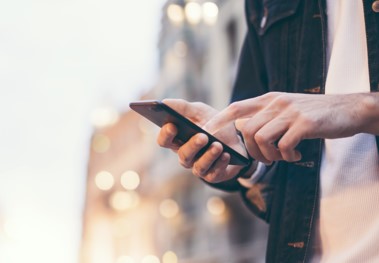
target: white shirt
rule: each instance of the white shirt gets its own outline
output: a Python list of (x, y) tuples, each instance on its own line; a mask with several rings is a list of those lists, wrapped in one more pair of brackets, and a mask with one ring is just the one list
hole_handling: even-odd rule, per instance
[[(359, 134), (352, 137), (339, 139), (325, 140), (320, 176), (320, 216), (317, 228), (318, 239), (316, 243), (320, 249), (319, 253), (314, 255), (313, 262), (333, 263), (360, 262), (379, 262), (379, 160), (374, 136), (367, 134)], [(366, 35), (364, 21), (363, 0), (327, 0), (328, 28), (328, 72), (325, 90), (325, 94), (342, 94), (347, 93), (370, 92)]]
[[(319, 249), (310, 260), (315, 263), (355, 263), (359, 262), (370, 263), (379, 262), (379, 159), (374, 135), (364, 134), (358, 134), (353, 137), (329, 140), (325, 140), (320, 173), (320, 216), (317, 222), (315, 242)], [(366, 35), (364, 20), (363, 0), (327, 0), (328, 30), (328, 45), (327, 49), (328, 65), (328, 72), (325, 90), (325, 94), (340, 94), (370, 92)], [(265, 167), (262, 163), (250, 179), (239, 179), (241, 184), (248, 187), (255, 183), (264, 173)]]

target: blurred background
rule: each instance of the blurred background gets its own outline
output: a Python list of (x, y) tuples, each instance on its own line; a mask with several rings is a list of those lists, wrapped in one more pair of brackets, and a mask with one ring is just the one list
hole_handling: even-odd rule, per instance
[(125, 0), (13, 0), (0, 2), (0, 183), (0, 262), (9, 263), (33, 262), (80, 263), (231, 263), (264, 262), (267, 226), (252, 215), (243, 204), (238, 193), (232, 194), (215, 190), (193, 177), (190, 172), (179, 166), (176, 155), (156, 145), (157, 128), (128, 109), (129, 102), (141, 99), (183, 98), (192, 101), (201, 101), (220, 109), (227, 105), (237, 67), (239, 51), (246, 31), (242, 0), (141, 0), (137, 1)]

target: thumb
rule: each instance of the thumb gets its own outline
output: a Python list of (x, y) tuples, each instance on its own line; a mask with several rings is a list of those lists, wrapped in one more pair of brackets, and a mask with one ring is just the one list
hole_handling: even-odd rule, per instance
[(191, 108), (191, 103), (185, 100), (181, 99), (163, 99), (162, 102), (182, 115), (188, 118), (192, 118), (197, 115), (196, 114), (197, 110), (192, 107)]
[(193, 121), (199, 125), (204, 124), (210, 117), (214, 115), (216, 111), (211, 107), (208, 105), (201, 102), (189, 102), (185, 100), (181, 99), (163, 99), (162, 102), (185, 117)]
[(189, 104), (191, 104), (187, 101), (182, 99), (166, 99), (162, 100), (162, 102), (174, 110), (181, 114), (183, 114), (187, 111), (189, 110)]

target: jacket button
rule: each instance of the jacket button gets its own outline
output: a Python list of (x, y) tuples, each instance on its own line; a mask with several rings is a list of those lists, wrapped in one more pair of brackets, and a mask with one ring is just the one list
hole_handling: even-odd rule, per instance
[(373, 2), (372, 7), (373, 11), (377, 13), (379, 13), (379, 0), (377, 0)]

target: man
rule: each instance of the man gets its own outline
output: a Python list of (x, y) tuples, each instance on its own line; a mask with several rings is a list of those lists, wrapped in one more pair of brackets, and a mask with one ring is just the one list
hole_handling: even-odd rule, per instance
[(248, 168), (228, 165), (229, 157), (218, 143), (213, 143), (202, 156), (197, 157), (197, 152), (207, 144), (207, 137), (203, 134), (197, 134), (181, 147), (175, 144), (176, 127), (171, 124), (164, 125), (158, 137), (158, 143), (177, 152), (181, 164), (212, 185), (225, 190), (239, 190), (249, 207), (259, 216), (270, 224), (266, 262), (379, 262), (379, 154), (379, 94), (375, 93), (379, 88), (379, 0), (246, 0), (246, 12), (248, 32), (242, 51), (238, 73), (232, 97), (233, 103), (223, 111), (219, 112), (202, 103), (189, 103), (182, 100), (166, 100), (165, 102), (212, 133), (241, 152), (252, 157), (255, 161)]

